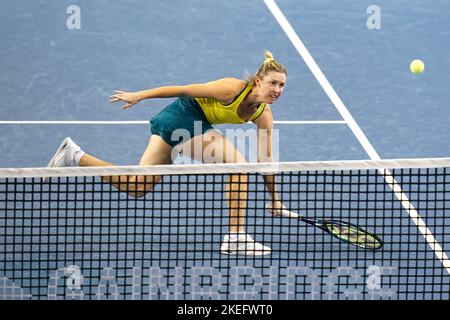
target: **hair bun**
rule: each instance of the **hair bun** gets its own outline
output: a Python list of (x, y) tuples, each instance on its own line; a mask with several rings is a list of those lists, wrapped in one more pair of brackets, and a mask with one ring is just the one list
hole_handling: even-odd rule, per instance
[(257, 78), (262, 79), (270, 72), (274, 72), (283, 73), (287, 76), (287, 72), (285, 67), (277, 61), (275, 60), (273, 55), (270, 51), (266, 50), (265, 53), (265, 58), (263, 63), (259, 66), (258, 71), (254, 74), (247, 77), (247, 83), (255, 84), (255, 82)]
[(274, 59), (273, 55), (270, 51), (266, 51), (265, 53), (265, 57), (264, 64), (271, 63), (269, 62), (274, 61)]

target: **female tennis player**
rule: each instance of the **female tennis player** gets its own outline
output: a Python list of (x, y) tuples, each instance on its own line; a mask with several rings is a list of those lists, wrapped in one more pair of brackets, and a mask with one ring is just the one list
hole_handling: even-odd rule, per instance
[[(152, 134), (149, 143), (140, 160), (139, 165), (159, 165), (173, 163), (172, 152), (175, 147), (180, 152), (196, 160), (206, 162), (210, 160), (202, 154), (201, 159), (194, 153), (195, 145), (200, 145), (202, 150), (210, 150), (215, 155), (214, 162), (233, 163), (243, 163), (247, 161), (233, 144), (211, 126), (215, 124), (243, 124), (251, 121), (256, 124), (258, 131), (258, 162), (271, 162), (271, 131), (273, 127), (273, 119), (269, 105), (274, 103), (283, 92), (287, 77), (287, 72), (284, 66), (276, 61), (271, 53), (267, 51), (264, 62), (255, 74), (245, 81), (234, 78), (226, 78), (206, 83), (163, 87), (137, 92), (116, 91), (110, 98), (110, 102), (126, 102), (120, 109), (126, 109), (145, 99), (179, 97), (150, 120)], [(245, 233), (245, 209), (247, 202), (247, 175), (231, 175), (227, 185), (226, 195), (230, 213), (229, 234), (225, 235), (221, 248), (222, 253), (233, 254), (262, 255), (269, 254), (271, 249), (253, 240), (251, 236)], [(50, 161), (48, 167), (79, 166), (110, 166), (114, 165), (86, 153), (69, 138), (66, 138)], [(135, 177), (101, 177), (104, 181), (129, 194), (134, 197), (141, 197), (152, 190), (155, 184), (161, 180), (161, 176), (139, 176)], [(272, 200), (268, 208), (274, 216), (291, 216), (296, 214), (287, 211), (280, 201), (275, 188), (275, 177), (267, 174), (264, 178), (266, 186)], [(180, 141), (179, 129), (190, 134), (190, 139)]]

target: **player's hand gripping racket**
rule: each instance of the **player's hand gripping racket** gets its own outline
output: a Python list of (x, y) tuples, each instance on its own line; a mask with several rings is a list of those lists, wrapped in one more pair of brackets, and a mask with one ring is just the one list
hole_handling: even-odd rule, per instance
[(271, 204), (269, 203), (266, 208), (275, 216), (280, 216), (284, 217), (295, 218), (321, 229), (342, 241), (346, 242), (355, 246), (363, 248), (367, 250), (379, 250), (383, 245), (381, 238), (367, 230), (354, 224), (338, 220), (324, 220), (308, 218), (288, 210), (284, 207), (277, 209), (272, 208)]

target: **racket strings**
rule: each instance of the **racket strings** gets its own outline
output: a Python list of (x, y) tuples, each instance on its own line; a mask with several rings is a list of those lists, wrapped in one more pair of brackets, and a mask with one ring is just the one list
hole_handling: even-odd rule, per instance
[(362, 247), (369, 249), (379, 249), (382, 245), (380, 240), (375, 236), (359, 227), (353, 226), (342, 225), (337, 223), (327, 223), (326, 226), (330, 230), (331, 234), (338, 238), (342, 240), (350, 243), (357, 246)]

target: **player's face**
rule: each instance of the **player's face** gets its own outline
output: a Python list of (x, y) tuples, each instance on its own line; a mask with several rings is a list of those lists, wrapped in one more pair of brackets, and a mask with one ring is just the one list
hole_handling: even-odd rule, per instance
[(257, 83), (260, 88), (260, 94), (262, 99), (265, 103), (272, 104), (280, 97), (284, 89), (285, 84), (287, 79), (286, 75), (283, 73), (271, 71), (266, 74), (262, 79), (258, 79)]

